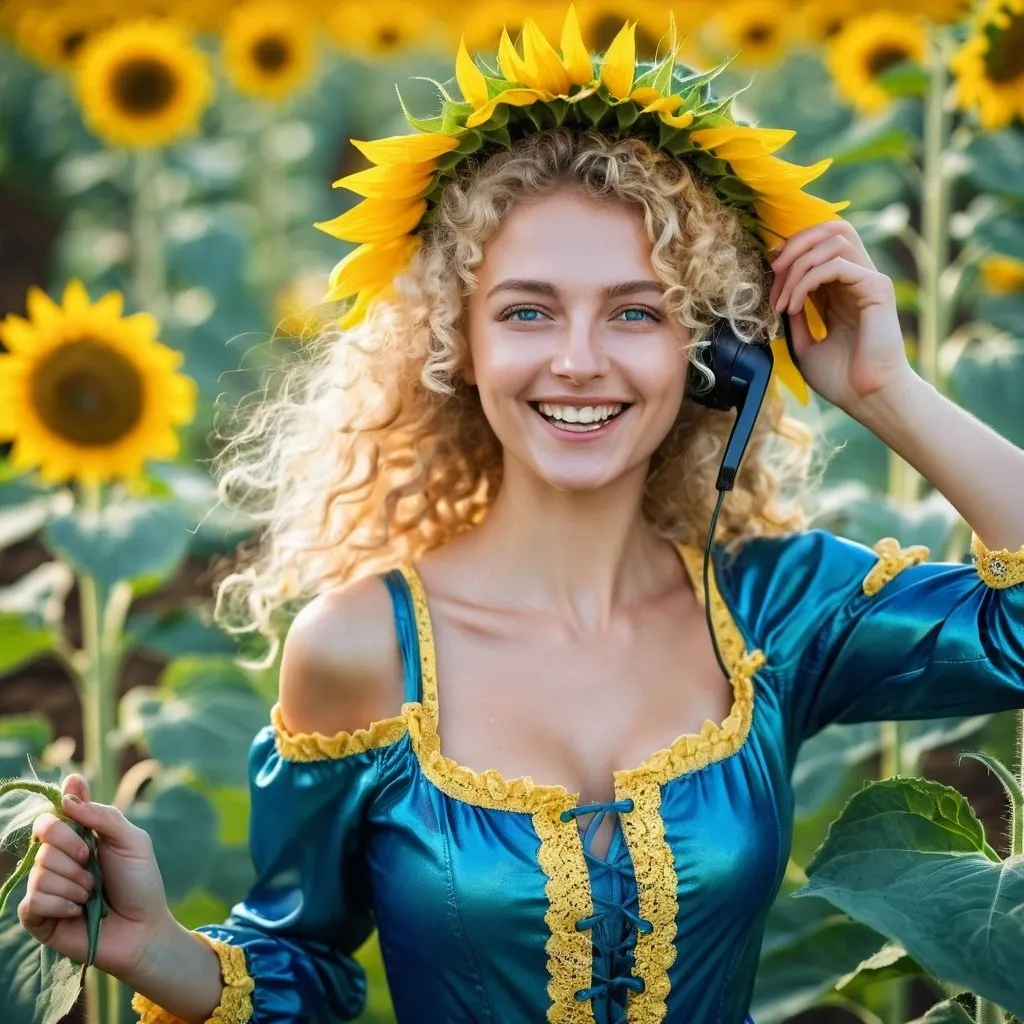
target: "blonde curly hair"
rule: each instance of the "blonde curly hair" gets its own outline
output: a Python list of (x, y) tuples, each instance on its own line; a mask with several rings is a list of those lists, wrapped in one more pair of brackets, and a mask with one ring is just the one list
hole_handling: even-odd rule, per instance
[[(284, 370), (278, 388), (269, 385), (235, 410), (235, 430), (215, 460), (221, 501), (247, 512), (262, 527), (216, 586), (215, 617), (232, 632), (259, 632), (268, 642), (267, 664), (276, 656), (283, 621), (317, 593), (415, 558), (479, 522), (502, 484), (502, 448), (485, 418), (477, 393), (462, 377), (468, 354), (462, 317), (488, 242), (509, 212), (525, 199), (572, 187), (595, 199), (621, 203), (641, 213), (652, 245), (651, 267), (664, 286), (667, 315), (691, 329), (688, 357), (707, 379), (712, 375), (695, 361), (716, 319), (727, 318), (741, 340), (756, 342), (773, 336), (778, 322), (768, 303), (766, 265), (735, 215), (687, 165), (637, 139), (613, 140), (597, 132), (558, 128), (539, 132), (495, 154), (467, 162), (447, 185), (418, 252), (387, 298), (372, 303), (363, 322), (348, 331), (326, 331)], [(717, 527), (717, 539), (728, 546), (755, 535), (786, 533), (803, 527), (802, 486), (806, 484), (813, 439), (806, 427), (785, 415), (782, 396), (772, 387)], [(714, 480), (735, 417), (684, 400), (674, 425), (651, 459), (643, 501), (644, 515), (663, 536), (694, 544), (706, 534), (717, 493)]]

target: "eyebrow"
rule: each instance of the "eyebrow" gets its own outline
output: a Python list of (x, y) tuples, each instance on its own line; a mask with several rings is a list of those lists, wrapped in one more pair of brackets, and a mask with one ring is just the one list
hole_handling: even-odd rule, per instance
[[(549, 282), (523, 279), (509, 279), (496, 284), (487, 294), (487, 299), (499, 291), (505, 290), (547, 295), (556, 299), (560, 294), (558, 288)], [(657, 291), (659, 295), (664, 293), (664, 286), (656, 280), (634, 280), (608, 285), (601, 289), (602, 298), (610, 299), (646, 291)]]

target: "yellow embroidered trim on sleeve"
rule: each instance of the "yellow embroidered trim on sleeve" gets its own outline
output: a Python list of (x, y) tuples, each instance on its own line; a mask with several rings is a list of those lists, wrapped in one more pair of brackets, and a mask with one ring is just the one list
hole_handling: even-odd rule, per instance
[(901, 548), (897, 539), (892, 537), (887, 537), (879, 540), (871, 547), (880, 557), (862, 582), (863, 593), (867, 596), (874, 596), (889, 582), (902, 571), (910, 566), (922, 563), (928, 559), (930, 552), (929, 547), (918, 545)]
[(1024, 583), (1024, 545), (1013, 553), (1009, 549), (989, 550), (977, 535), (972, 532), (971, 550), (977, 571), (982, 580), (989, 586), (998, 590)]
[(353, 733), (342, 731), (330, 736), (318, 732), (308, 733), (291, 733), (284, 722), (279, 703), (275, 703), (270, 712), (278, 753), (288, 761), (307, 762), (329, 759), (339, 759), (390, 744), (401, 738), (407, 730), (407, 722), (404, 714), (374, 722), (367, 728), (357, 730)]
[[(219, 1004), (204, 1024), (248, 1024), (253, 1014), (251, 995), (254, 989), (254, 982), (248, 972), (244, 948), (216, 939), (201, 932), (193, 931), (195, 935), (207, 943), (218, 956), (224, 986)], [(140, 1015), (139, 1024), (184, 1024), (182, 1020), (136, 992), (131, 1001), (131, 1008)]]

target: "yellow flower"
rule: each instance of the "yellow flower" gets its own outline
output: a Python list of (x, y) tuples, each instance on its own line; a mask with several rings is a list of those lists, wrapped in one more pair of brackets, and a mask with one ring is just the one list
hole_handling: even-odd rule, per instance
[[(640, 0), (584, 0), (579, 6), (579, 20), (583, 36), (597, 52), (606, 52), (621, 30), (624, 22), (633, 21), (635, 25), (634, 40), (638, 58), (642, 60), (654, 60), (658, 55), (658, 47), (666, 16), (666, 7), (665, 3)], [(677, 7), (677, 16), (686, 18), (688, 25), (696, 18), (698, 3)]]
[(815, 45), (825, 44), (837, 35), (848, 21), (864, 11), (864, 5), (857, 0), (806, 0), (798, 10), (799, 32), (804, 39)]
[(76, 84), (79, 101), (86, 122), (99, 137), (114, 145), (134, 147), (161, 146), (174, 141), (196, 129), (214, 90), (207, 60), (177, 23), (143, 20), (117, 25), (88, 39), (76, 67)]
[(791, 36), (790, 5), (784, 0), (739, 0), (730, 4), (715, 17), (710, 27), (720, 49), (729, 54), (735, 53), (737, 65), (763, 65), (777, 62), (783, 55)]
[(285, 285), (274, 298), (273, 313), (276, 324), (274, 335), (275, 339), (290, 338), (305, 340), (316, 337), (327, 320), (323, 306), (323, 277), (313, 274), (295, 277)]
[(975, 110), (984, 130), (998, 130), (1024, 117), (1024, 0), (988, 0), (975, 22), (971, 35), (950, 61), (956, 79), (955, 88), (957, 103), (962, 109)]
[(1024, 261), (1004, 255), (992, 255), (981, 260), (980, 269), (984, 286), (987, 291), (997, 294), (1004, 295), (1024, 292)]
[(429, 6), (412, 0), (389, 0), (385, 3), (373, 3), (366, 0), (342, 0), (327, 17), (326, 28), (335, 41), (346, 51), (359, 56), (380, 57), (401, 52), (431, 39), (436, 29), (436, 21)]
[(32, 7), (21, 12), (12, 28), (12, 41), (43, 66), (66, 71), (72, 68), (88, 37), (104, 27), (108, 22), (98, 11), (85, 8), (73, 9), (58, 7), (43, 9)]
[(292, 93), (309, 79), (316, 65), (316, 25), (302, 7), (282, 5), (272, 0), (253, 0), (233, 11), (225, 28), (223, 40), (225, 71), (240, 92), (270, 100), (279, 100)]
[(879, 76), (889, 68), (906, 60), (921, 65), (927, 62), (927, 34), (924, 20), (918, 15), (879, 11), (849, 20), (828, 46), (827, 63), (839, 92), (852, 106), (866, 113), (875, 113), (885, 108), (890, 103), (890, 96), (878, 82)]
[(14, 442), (9, 461), (16, 469), (38, 469), (43, 480), (56, 483), (72, 479), (93, 483), (139, 476), (147, 459), (172, 459), (180, 450), (175, 428), (191, 421), (195, 411), (197, 389), (194, 380), (177, 372), (183, 356), (156, 340), (157, 324), (148, 313), (122, 317), (122, 295), (113, 291), (92, 304), (81, 282), (71, 281), (59, 306), (38, 288), (28, 291), (28, 318), (9, 315), (0, 325), (0, 338), (8, 350), (0, 356), (0, 439)]

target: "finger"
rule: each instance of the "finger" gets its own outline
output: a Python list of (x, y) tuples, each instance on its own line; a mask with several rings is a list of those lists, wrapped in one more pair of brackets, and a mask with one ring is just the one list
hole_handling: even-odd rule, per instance
[(40, 857), (48, 845), (52, 846), (80, 864), (84, 864), (87, 860), (90, 852), (87, 844), (69, 825), (52, 814), (48, 812), (35, 817), (33, 824), (32, 836), (44, 845), (40, 853)]
[(82, 801), (87, 802), (90, 800), (90, 792), (88, 784), (84, 777), (76, 773), (72, 773), (65, 777), (62, 783), (62, 794), (66, 794), (70, 793), (79, 797)]
[(41, 865), (43, 870), (65, 877), (74, 882), (87, 886), (91, 882), (93, 877), (91, 873), (61, 850), (49, 844), (43, 844), (35, 860), (35, 864)]
[(774, 306), (776, 312), (786, 308), (796, 283), (815, 266), (823, 264), (838, 257), (848, 257), (851, 249), (849, 241), (840, 235), (833, 235), (803, 254), (793, 262)]
[(83, 802), (72, 795), (66, 795), (62, 802), (62, 808), (68, 817), (97, 833), (104, 841), (109, 850), (137, 856), (143, 852), (148, 836), (145, 831), (129, 823), (120, 810), (114, 806), (90, 801)]
[(35, 866), (29, 876), (28, 892), (44, 895), (58, 896), (82, 905), (89, 897), (93, 888), (93, 881), (90, 876), (87, 884), (82, 884), (64, 876), (47, 870), (36, 871)]
[(832, 282), (853, 285), (864, 283), (872, 272), (841, 258), (837, 258), (810, 270), (794, 288), (788, 303), (788, 310), (791, 314), (803, 308), (805, 302), (810, 293), (825, 284)]
[(871, 269), (875, 269), (860, 236), (848, 221), (838, 219), (826, 221), (796, 233), (787, 240), (780, 255), (771, 265), (777, 276), (781, 275), (798, 258), (810, 249), (828, 239), (836, 237), (844, 238), (851, 246), (852, 261)]
[(19, 906), (19, 917), (26, 928), (37, 929), (53, 918), (64, 918), (80, 916), (83, 910), (82, 906), (73, 901), (60, 896), (38, 892), (26, 896)]

